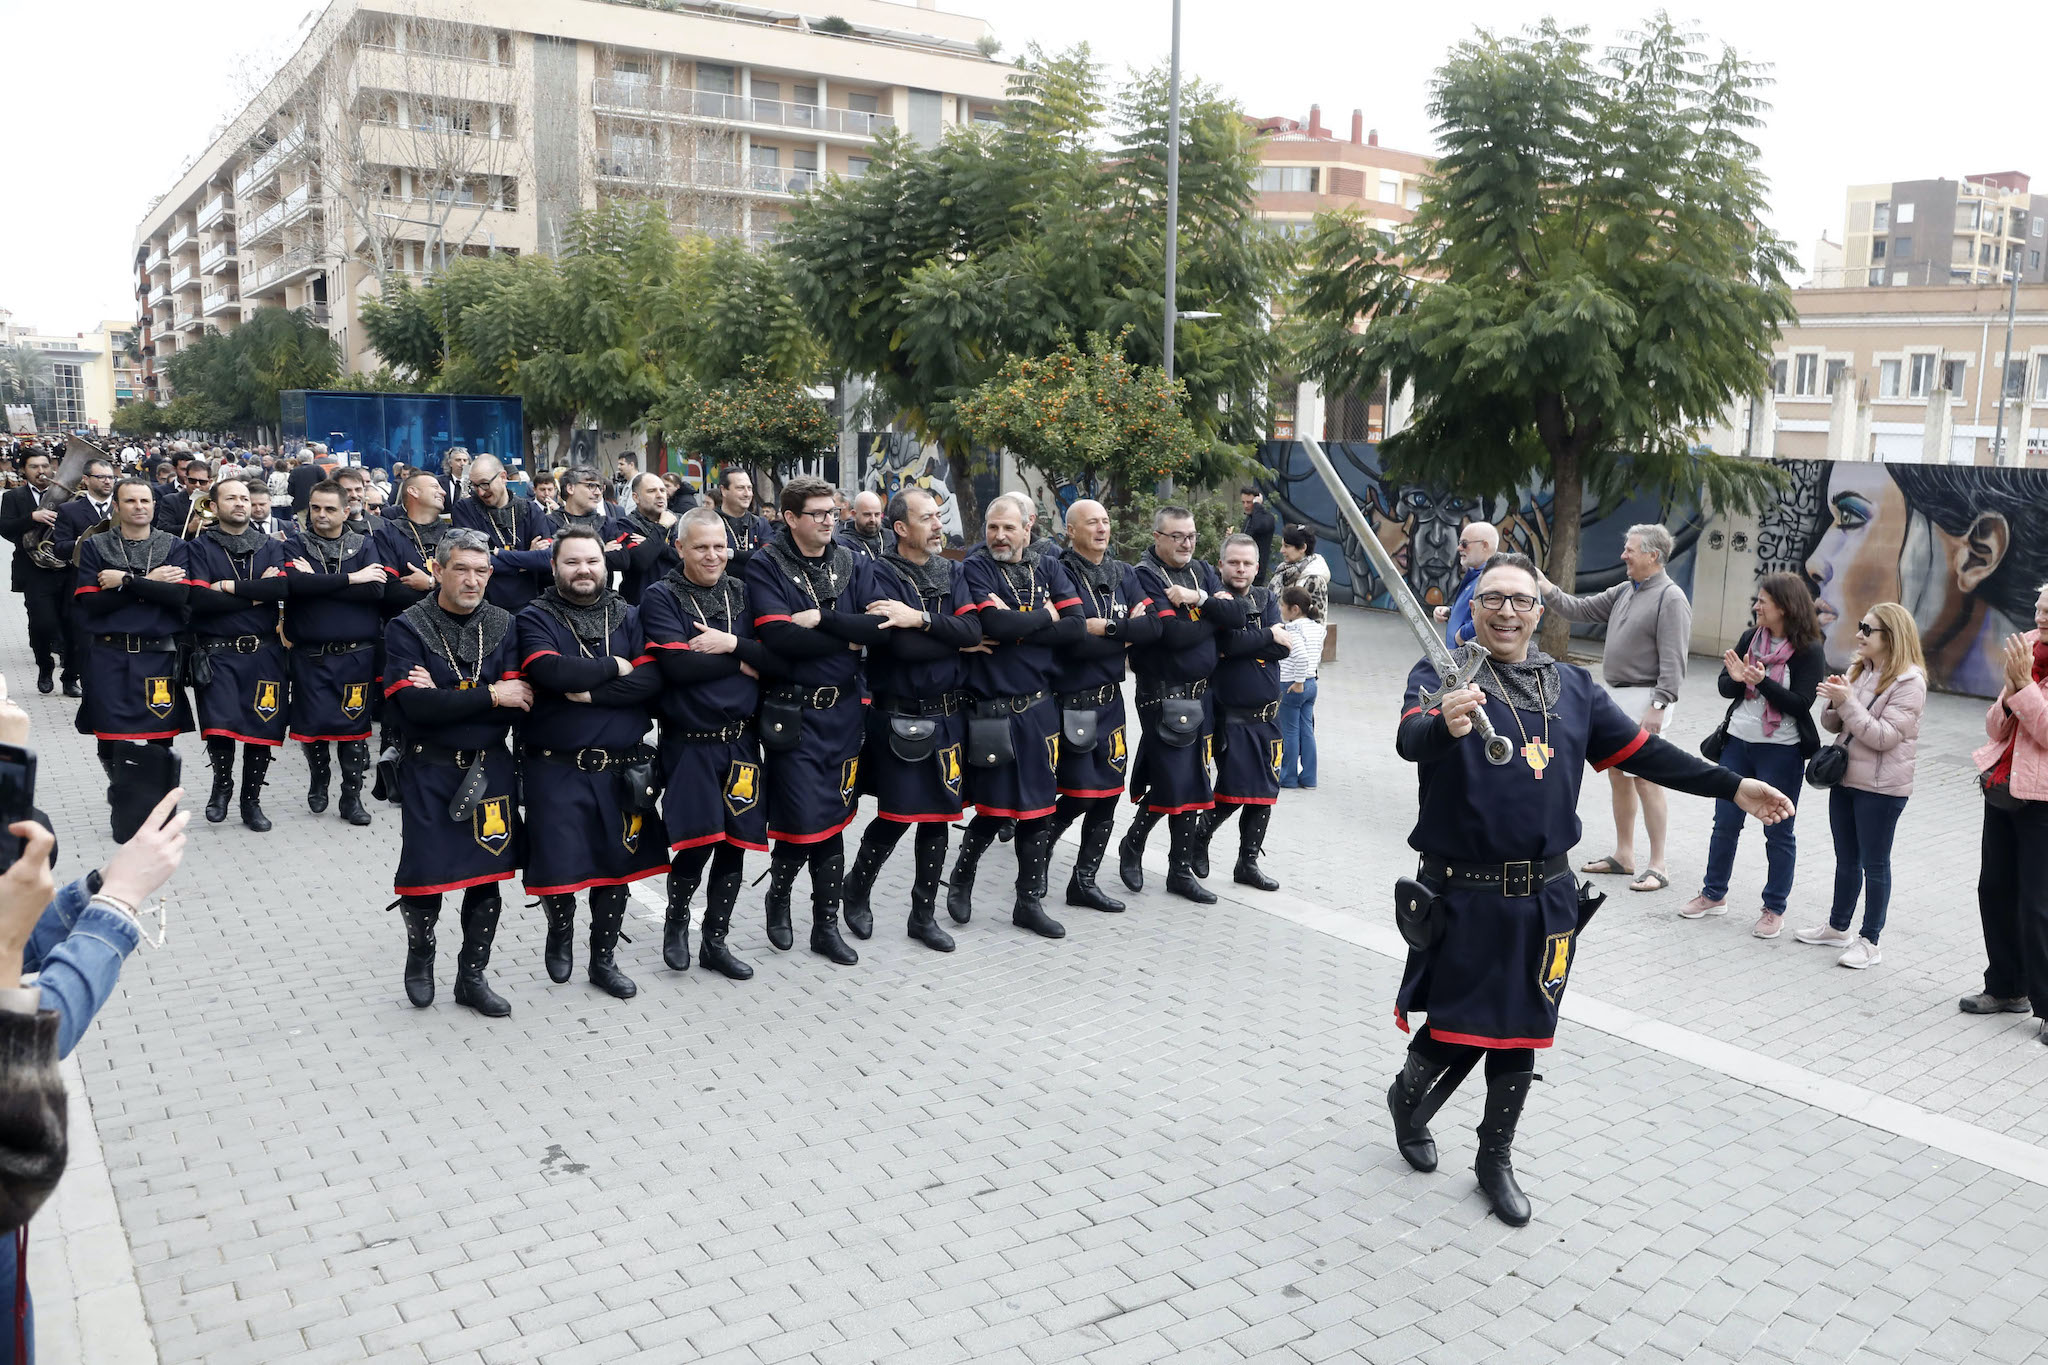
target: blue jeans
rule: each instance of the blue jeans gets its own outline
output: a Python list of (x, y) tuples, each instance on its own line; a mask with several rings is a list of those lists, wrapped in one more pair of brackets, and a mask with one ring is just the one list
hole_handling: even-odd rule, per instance
[(1830, 926), (1845, 933), (1850, 927), (1860, 890), (1864, 895), (1863, 937), (1875, 945), (1884, 927), (1891, 888), (1891, 852), (1896, 828), (1908, 798), (1837, 786), (1831, 790), (1829, 809), (1836, 859), (1834, 899), (1829, 918)]
[(1278, 720), (1283, 743), (1280, 779), (1282, 787), (1315, 787), (1317, 779), (1317, 754), (1314, 727), (1314, 710), (1318, 681), (1311, 677), (1303, 681), (1301, 693), (1293, 692), (1291, 684), (1281, 691)]
[[(1805, 765), (1795, 744), (1750, 743), (1730, 735), (1721, 758), (1721, 765), (1741, 777), (1760, 779), (1797, 802)], [(1716, 901), (1725, 900), (1738, 842), (1746, 816), (1732, 801), (1718, 799), (1701, 895)], [(1764, 828), (1767, 875), (1762, 898), (1764, 908), (1771, 913), (1784, 914), (1795, 871), (1796, 849), (1793, 818)]]

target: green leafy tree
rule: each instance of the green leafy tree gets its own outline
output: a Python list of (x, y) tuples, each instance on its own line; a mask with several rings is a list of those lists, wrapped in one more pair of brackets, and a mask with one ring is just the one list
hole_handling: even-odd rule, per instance
[(1090, 336), (1085, 352), (1068, 342), (1043, 357), (1010, 356), (994, 375), (956, 404), (960, 426), (980, 445), (1007, 450), (1052, 483), (1071, 481), (1095, 488), (1120, 507), (1134, 492), (1166, 478), (1181, 478), (1206, 444), (1183, 412), (1184, 389), (1156, 367), (1137, 367), (1114, 345), (1098, 334)]
[[(973, 471), (978, 453), (956, 405), (998, 373), (1009, 356), (1046, 357), (1074, 336), (1122, 335), (1124, 352), (1137, 366), (1162, 366), (1166, 82), (1157, 74), (1140, 78), (1113, 102), (1084, 46), (1051, 58), (1034, 47), (1017, 71), (1000, 128), (955, 127), (933, 148), (892, 136), (880, 140), (864, 177), (829, 180), (797, 208), (781, 249), (800, 265), (793, 284), (836, 369), (874, 377), (880, 408), (947, 450), (957, 468)], [(1177, 332), (1176, 374), (1183, 382), (1182, 410), (1202, 440), (1187, 477), (1198, 483), (1234, 476), (1262, 425), (1262, 386), (1280, 355), (1265, 312), (1290, 260), (1286, 243), (1259, 230), (1251, 210), (1256, 144), (1239, 111), (1200, 82), (1185, 87), (1179, 305), (1222, 315)]]
[(168, 429), (163, 425), (164, 409), (149, 401), (139, 401), (126, 404), (117, 409), (110, 420), (110, 429), (116, 435), (132, 439), (144, 439), (161, 434)]
[[(1674, 498), (1705, 490), (1714, 506), (1753, 509), (1783, 482), (1778, 469), (1697, 451), (1696, 434), (1764, 376), (1772, 337), (1794, 313), (1782, 274), (1792, 259), (1786, 244), (1763, 227), (1766, 185), (1750, 135), (1761, 124), (1763, 72), (1725, 47), (1713, 52), (1661, 13), (1623, 45), (1596, 56), (1580, 30), (1545, 23), (1511, 39), (1484, 32), (1457, 46), (1433, 78), (1431, 110), (1443, 150), (1413, 221), (1393, 236), (1369, 232), (1351, 215), (1319, 219), (1290, 321), (1300, 371), (1334, 391), (1414, 384), (1416, 421), (1383, 445), (1390, 477), (1501, 495), (1534, 480), (1554, 489), (1547, 575), (1565, 586), (1575, 581), (1582, 511), (1636, 489)], [(1561, 619), (1546, 638), (1553, 651), (1562, 647)]]
[(176, 396), (164, 412), (168, 429), (239, 435), (276, 433), (281, 419), (278, 394), (281, 390), (328, 387), (339, 373), (341, 357), (337, 346), (325, 328), (300, 309), (262, 308), (231, 333), (211, 332), (171, 356), (164, 367)]
[(50, 382), (52, 366), (48, 356), (38, 348), (22, 343), (0, 346), (0, 399), (17, 405), (32, 403), (39, 390)]
[(676, 386), (650, 416), (671, 447), (697, 454), (708, 467), (734, 465), (771, 470), (783, 477), (798, 464), (836, 449), (840, 428), (823, 403), (794, 380), (775, 377), (765, 359), (746, 362), (740, 375), (710, 388), (691, 381)]

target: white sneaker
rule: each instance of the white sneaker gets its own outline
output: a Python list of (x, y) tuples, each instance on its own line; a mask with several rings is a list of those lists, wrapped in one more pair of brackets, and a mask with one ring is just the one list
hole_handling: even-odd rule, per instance
[(1837, 959), (1837, 965), (1853, 969), (1865, 969), (1881, 963), (1881, 951), (1878, 945), (1860, 937)]
[(1819, 945), (1845, 945), (1852, 942), (1851, 934), (1844, 930), (1838, 930), (1824, 923), (1819, 925), (1800, 928), (1795, 931), (1795, 937), (1800, 943)]
[(1700, 894), (1687, 902), (1678, 912), (1679, 916), (1690, 920), (1694, 920), (1709, 916), (1726, 915), (1727, 909), (1724, 901), (1713, 901)]

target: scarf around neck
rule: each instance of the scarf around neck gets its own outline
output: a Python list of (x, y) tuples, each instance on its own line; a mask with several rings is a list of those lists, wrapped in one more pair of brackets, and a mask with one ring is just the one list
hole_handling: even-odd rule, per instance
[(202, 533), (233, 557), (243, 557), (254, 554), (268, 538), (264, 531), (252, 523), (239, 534), (227, 533), (218, 524), (206, 528)]
[(513, 618), (506, 610), (486, 601), (468, 615), (455, 615), (441, 608), (436, 595), (430, 594), (401, 614), (426, 643), (440, 645), (458, 668), (475, 669), (496, 650), (509, 631)]
[(565, 627), (581, 642), (599, 652), (609, 654), (611, 634), (624, 621), (624, 603), (616, 592), (608, 588), (601, 591), (595, 600), (587, 604), (578, 604), (565, 597), (557, 585), (550, 585), (534, 600), (534, 605)]
[(931, 555), (921, 564), (915, 564), (905, 558), (897, 551), (890, 551), (881, 557), (928, 606), (942, 599), (952, 588), (952, 564), (941, 555)]
[(1194, 588), (1200, 586), (1200, 575), (1197, 562), (1191, 558), (1185, 565), (1175, 568), (1166, 564), (1157, 554), (1156, 547), (1146, 549), (1140, 562), (1155, 569), (1168, 584)]
[[(1747, 654), (1748, 661), (1762, 665), (1768, 678), (1784, 686), (1794, 649), (1789, 639), (1778, 639), (1760, 626), (1753, 633)], [(1784, 718), (1768, 698), (1764, 698), (1761, 728), (1764, 737), (1772, 736)], [(1745, 700), (1756, 700), (1760, 695), (1756, 685), (1745, 685)]]
[(117, 526), (90, 537), (106, 567), (120, 567), (130, 572), (145, 574), (168, 561), (172, 546), (180, 543), (179, 538), (153, 527), (146, 538), (130, 540), (122, 535)]
[(708, 587), (695, 583), (680, 566), (665, 574), (662, 581), (690, 615), (705, 627), (732, 633), (735, 621), (744, 619), (747, 611), (746, 583), (728, 574), (722, 574), (716, 582)]
[(842, 591), (851, 584), (853, 552), (835, 541), (828, 543), (823, 553), (815, 559), (803, 556), (797, 549), (789, 533), (785, 533), (766, 546), (767, 553), (794, 580), (806, 586), (816, 605), (823, 609), (831, 609)]
[(326, 573), (339, 572), (339, 566), (356, 553), (366, 538), (363, 534), (349, 529), (345, 525), (341, 535), (331, 538), (321, 536), (309, 527), (301, 538), (303, 544)]
[(1125, 566), (1106, 551), (1099, 564), (1091, 563), (1070, 546), (1059, 551), (1059, 559), (1073, 577), (1086, 587), (1095, 600), (1087, 614), (1092, 617), (1102, 617), (1110, 615)]
[(1517, 709), (1556, 717), (1558, 700), (1561, 692), (1561, 679), (1554, 659), (1532, 644), (1526, 659), (1518, 663), (1505, 662), (1489, 656), (1488, 667), (1497, 681), (1504, 700)]

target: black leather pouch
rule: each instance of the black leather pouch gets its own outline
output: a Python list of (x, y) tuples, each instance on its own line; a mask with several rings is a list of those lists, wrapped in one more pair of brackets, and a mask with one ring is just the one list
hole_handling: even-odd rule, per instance
[(1062, 743), (1067, 751), (1077, 753), (1093, 751), (1097, 741), (1097, 726), (1098, 712), (1086, 709), (1063, 709), (1061, 715), (1061, 729)]
[(1178, 748), (1191, 746), (1200, 735), (1204, 717), (1204, 708), (1200, 698), (1164, 698), (1161, 702), (1157, 732), (1161, 740), (1169, 746)]
[(763, 747), (772, 752), (787, 752), (797, 747), (801, 741), (803, 725), (803, 708), (800, 701), (772, 699), (764, 696), (760, 702), (758, 712), (759, 737)]
[(936, 719), (926, 717), (892, 716), (888, 719), (889, 733), (889, 748), (894, 757), (906, 763), (918, 763), (930, 758), (935, 751), (938, 726)]
[(1429, 952), (1441, 938), (1443, 909), (1441, 896), (1419, 881), (1405, 877), (1397, 879), (1395, 890), (1395, 910), (1397, 927), (1404, 941), (1412, 951)]

